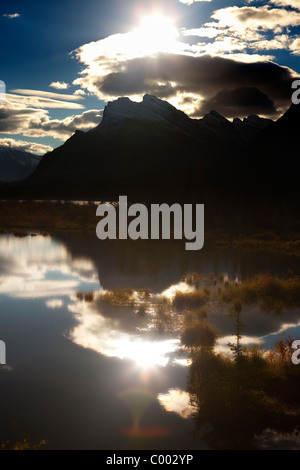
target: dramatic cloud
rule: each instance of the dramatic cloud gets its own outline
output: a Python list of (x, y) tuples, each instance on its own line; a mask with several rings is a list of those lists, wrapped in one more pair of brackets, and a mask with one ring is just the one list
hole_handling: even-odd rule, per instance
[[(293, 70), (275, 64), (275, 51), (282, 50), (298, 55), (299, 37), (290, 33), (290, 28), (300, 25), (300, 11), (289, 7), (284, 0), (275, 0), (269, 5), (257, 6), (247, 5), (222, 8), (213, 12), (210, 21), (193, 29), (182, 29), (179, 34), (172, 36), (168, 42), (158, 41), (154, 45), (142, 36), (138, 36), (136, 31), (124, 34), (117, 34), (79, 47), (72, 55), (84, 66), (79, 76), (73, 84), (104, 101), (112, 100), (122, 96), (127, 96), (138, 102), (146, 92), (170, 101), (174, 105), (191, 115), (201, 117), (210, 104), (217, 106), (216, 98), (220, 98), (219, 109), (227, 112), (226, 116), (231, 117), (234, 111), (239, 118), (249, 110), (273, 118), (286, 110), (290, 104), (291, 96), (291, 82), (298, 76)], [(232, 109), (223, 103), (230, 94), (234, 101)], [(252, 109), (248, 101), (249, 95), (255, 100)], [(184, 1), (188, 5), (194, 2)], [(294, 8), (297, 2), (292, 2)]]
[[(267, 110), (273, 115), (275, 107), (278, 113), (285, 110), (290, 104), (291, 88), (291, 83), (295, 75), (291, 70), (271, 62), (246, 63), (231, 58), (202, 55), (161, 53), (150, 56), (119, 60), (115, 59), (104, 50), (102, 40), (90, 46), (88, 55), (85, 45), (76, 52), (77, 56), (86, 66), (81, 77), (74, 82), (103, 100), (114, 99), (120, 96), (126, 96), (139, 99), (144, 93), (149, 93), (170, 101), (176, 105), (180, 105), (182, 109), (194, 115), (202, 116), (201, 101), (211, 99), (224, 90), (234, 90), (242, 87), (255, 88), (264, 95), (269, 99), (269, 103), (274, 102), (273, 106), (267, 106), (264, 98), (261, 108), (257, 105), (257, 111), (266, 114)], [(191, 99), (185, 107), (185, 99), (188, 95), (193, 98), (194, 108), (191, 107)]]
[(0, 147), (6, 147), (29, 152), (35, 154), (40, 154), (42, 155), (53, 150), (53, 148), (49, 146), (38, 143), (22, 141), (23, 140), (17, 140), (6, 138), (0, 138)]
[(277, 32), (281, 31), (284, 27), (295, 26), (300, 26), (300, 12), (292, 10), (287, 10), (283, 8), (273, 8), (269, 6), (252, 7), (250, 6), (239, 7), (235, 6), (218, 10), (213, 13), (212, 18), (218, 22), (220, 27), (229, 27), (241, 33), (246, 29), (255, 30), (261, 29), (264, 30), (274, 30)]
[(300, 1), (298, 0), (271, 0), (270, 3), (271, 3), (278, 6), (291, 7), (300, 10)]
[(74, 95), (78, 96), (76, 95), (85, 96), (86, 94), (86, 92), (84, 90), (80, 89), (79, 89), (75, 91), (74, 94)]
[(214, 27), (204, 26), (206, 27), (202, 27), (194, 29), (183, 29), (181, 32), (182, 35), (187, 37), (192, 36), (202, 37), (213, 38), (219, 35), (221, 30), (215, 27)]
[(291, 39), (289, 35), (285, 34), (282, 35), (278, 35), (274, 36), (274, 38), (270, 40), (265, 39), (267, 40), (254, 41), (249, 47), (258, 51), (262, 49), (265, 50), (278, 50), (289, 49), (293, 39)]
[(64, 100), (70, 101), (77, 100), (82, 100), (83, 98), (79, 96), (59, 93), (41, 91), (37, 90), (20, 89), (16, 89), (14, 90), (10, 90), (14, 93), (17, 93), (23, 95), (31, 96), (35, 96), (44, 98)]
[[(280, 8), (290, 6), (297, 7), (300, 11), (300, 0), (292, 2), (283, 0), (275, 0), (269, 3), (277, 6), (277, 9), (269, 5), (259, 6), (235, 6), (224, 8), (214, 11), (211, 18), (213, 21), (207, 23), (196, 29), (186, 30), (182, 30), (182, 35), (190, 41), (195, 40), (195, 38), (204, 38), (215, 39), (211, 42), (196, 43), (194, 47), (199, 51), (219, 55), (235, 56), (240, 50), (246, 56), (251, 57), (249, 50), (254, 50), (261, 53), (261, 57), (265, 57), (265, 51), (290, 50), (290, 45), (296, 40), (298, 36), (291, 33), (291, 28), (296, 27), (300, 25), (300, 12), (294, 9)], [(274, 59), (274, 56), (268, 56), (269, 60)]]
[(13, 135), (14, 134), (19, 134), (24, 132), (24, 135), (28, 135), (26, 133), (31, 126), (40, 124), (47, 119), (47, 111), (39, 109), (31, 108), (24, 106), (18, 106), (8, 101), (5, 105), (0, 106), (0, 132)]
[(290, 49), (294, 55), (300, 55), (300, 38), (296, 39), (290, 44)]
[[(300, 39), (294, 29), (300, 25), (300, 0), (271, 0), (265, 3), (248, 0), (238, 5), (213, 10), (209, 21), (194, 28), (177, 30), (169, 17), (145, 18), (144, 23), (130, 32), (110, 36), (81, 46), (72, 53), (82, 67), (78, 77), (71, 83), (79, 88), (72, 94), (58, 93), (71, 87), (64, 81), (51, 82), (50, 87), (59, 91), (53, 93), (35, 90), (12, 90), (7, 95), (7, 104), (0, 108), (0, 132), (11, 134), (21, 133), (30, 137), (50, 136), (63, 140), (67, 138), (77, 129), (88, 130), (100, 123), (102, 112), (91, 110), (63, 119), (51, 119), (47, 110), (56, 109), (84, 110), (80, 101), (87, 95), (94, 95), (106, 102), (125, 95), (138, 102), (146, 92), (167, 100), (193, 117), (201, 117), (213, 108), (227, 117), (243, 117), (253, 113), (274, 118), (289, 107), (291, 99), (291, 83), (298, 76), (292, 69), (275, 64), (275, 51), (285, 51), (293, 55), (300, 55)], [(183, 5), (201, 4), (201, 0), (177, 0), (176, 5), (181, 11)]]
[(216, 110), (221, 114), (226, 116), (229, 118), (233, 118), (240, 115), (244, 116), (248, 116), (252, 114), (259, 114), (263, 116), (269, 116), (276, 115), (277, 111), (272, 100), (265, 94), (256, 88), (252, 87), (246, 87), (242, 88), (238, 88), (230, 90), (223, 90), (219, 92), (213, 97), (207, 100), (204, 100), (201, 104), (201, 113), (208, 113), (212, 110)]
[(60, 81), (56, 82), (52, 82), (49, 86), (56, 89), (61, 90), (65, 90), (69, 88), (69, 84), (64, 82), (59, 82)]
[(1, 16), (9, 18), (10, 19), (14, 19), (20, 17), (20, 14), (16, 13), (12, 14), (4, 14)]
[(19, 105), (24, 105), (28, 107), (55, 109), (85, 109), (81, 104), (70, 102), (84, 99), (77, 95), (70, 95), (48, 92), (41, 91), (37, 90), (28, 90), (16, 89), (6, 95), (6, 99), (12, 103)]
[(40, 123), (40, 125), (36, 126), (33, 124), (32, 128), (28, 130), (28, 135), (37, 136), (51, 135), (61, 140), (64, 140), (74, 134), (76, 130), (87, 131), (96, 127), (101, 121), (102, 115), (102, 111), (96, 110), (90, 110), (85, 112), (81, 115), (74, 116), (70, 116), (62, 120), (48, 119)]
[(90, 130), (100, 123), (102, 115), (102, 111), (96, 110), (89, 110), (80, 115), (70, 116), (62, 120), (50, 118), (47, 110), (29, 107), (8, 101), (5, 105), (0, 106), (0, 133), (10, 134), (11, 135), (22, 134), (29, 137), (41, 137), (50, 136), (62, 140), (69, 138), (77, 129), (84, 131)]

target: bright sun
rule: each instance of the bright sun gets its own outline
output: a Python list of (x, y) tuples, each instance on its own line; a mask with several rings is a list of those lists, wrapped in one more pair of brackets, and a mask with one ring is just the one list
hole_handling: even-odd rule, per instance
[(135, 32), (137, 36), (138, 43), (137, 46), (146, 54), (152, 54), (156, 52), (173, 52), (179, 33), (172, 20), (160, 14), (155, 14), (151, 16), (143, 18), (139, 26)]

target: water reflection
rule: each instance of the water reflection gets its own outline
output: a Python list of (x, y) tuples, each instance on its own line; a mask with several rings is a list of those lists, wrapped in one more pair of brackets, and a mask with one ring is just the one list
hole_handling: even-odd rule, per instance
[(74, 305), (70, 305), (69, 309), (74, 315), (78, 324), (70, 334), (70, 338), (78, 345), (88, 348), (108, 357), (116, 357), (120, 359), (129, 359), (135, 362), (141, 368), (149, 368), (152, 366), (159, 366), (163, 367), (169, 364), (180, 343), (179, 339), (174, 338), (162, 339), (155, 335), (151, 334), (140, 333), (137, 331), (128, 332), (120, 330), (120, 322), (116, 319), (106, 318), (93, 308), (83, 302)]
[(48, 237), (33, 237), (17, 238), (10, 236), (0, 236), (0, 294), (4, 294), (10, 297), (25, 299), (26, 298), (40, 298), (66, 296), (71, 296), (75, 290), (87, 284), (94, 288), (99, 287), (98, 280), (94, 265), (91, 260), (82, 258), (73, 260), (69, 254), (65, 246)]
[[(148, 251), (138, 245), (130, 246), (109, 244), (103, 245), (79, 237), (67, 238), (0, 236), (0, 336), (8, 345), (8, 375), (0, 370), (1, 389), (8, 406), (4, 414), (0, 430), (15, 418), (22, 419), (27, 426), (38, 430), (38, 438), (45, 437), (52, 439), (55, 447), (87, 447), (93, 443), (95, 448), (115, 448), (123, 442), (119, 434), (129, 439), (149, 439), (165, 437), (166, 441), (146, 444), (176, 448), (190, 448), (201, 445), (193, 443), (185, 427), (196, 410), (186, 389), (190, 361), (186, 351), (180, 353), (180, 340), (184, 318), (171, 305), (177, 292), (192, 293), (199, 287), (185, 282), (182, 276), (195, 272), (219, 274), (226, 274), (218, 280), (213, 276), (205, 280), (205, 287), (217, 289), (229, 280), (241, 279), (248, 273), (262, 268), (263, 263), (254, 259), (251, 266), (248, 256), (206, 251), (197, 255), (178, 250), (178, 245), (170, 243), (167, 249), (151, 246)], [(283, 331), (300, 337), (300, 309), (285, 309), (279, 314), (263, 312), (257, 304), (243, 307), (243, 344), (263, 343), (265, 349), (271, 349)], [(229, 316), (228, 307), (212, 302), (206, 318), (218, 332), (217, 352), (228, 352), (228, 343), (234, 340), (234, 320)], [(269, 258), (264, 265), (286, 273), (291, 267), (290, 260), (285, 264)], [(126, 295), (111, 291), (127, 287)], [(20, 389), (23, 394), (20, 405), (17, 400)], [(84, 404), (87, 415), (83, 417), (81, 408)], [(100, 436), (101, 442), (95, 442), (93, 436)], [(58, 431), (58, 423), (62, 424), (62, 430)], [(80, 430), (80, 422), (86, 438)], [(87, 293), (80, 297), (79, 292)]]
[(236, 250), (206, 245), (204, 249), (199, 252), (186, 252), (182, 242), (169, 240), (165, 241), (106, 241), (100, 242), (96, 239), (85, 239), (78, 236), (60, 235), (56, 238), (66, 248), (73, 259), (84, 258), (92, 260), (99, 274), (99, 278), (105, 289), (110, 290), (130, 287), (136, 290), (140, 288), (150, 287), (153, 292), (159, 293), (180, 282), (181, 278), (188, 273), (198, 272), (204, 275), (226, 273), (229, 279), (243, 279), (268, 272), (284, 276), (291, 270), (299, 273), (299, 264), (297, 259), (293, 257), (279, 256), (266, 253), (242, 253)]
[(47, 308), (52, 309), (62, 308), (64, 304), (62, 300), (60, 299), (52, 299), (54, 300), (49, 300), (45, 302)]
[(158, 399), (165, 409), (170, 412), (174, 412), (178, 414), (183, 418), (188, 418), (192, 416), (196, 412), (196, 408), (192, 404), (190, 398), (190, 394), (182, 390), (178, 389), (171, 389), (165, 394), (159, 394)]

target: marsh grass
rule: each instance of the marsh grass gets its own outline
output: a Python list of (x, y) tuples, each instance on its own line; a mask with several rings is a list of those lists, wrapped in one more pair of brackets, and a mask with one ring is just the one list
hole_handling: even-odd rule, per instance
[(99, 299), (104, 302), (110, 303), (116, 306), (128, 307), (128, 306), (132, 307), (136, 304), (136, 300), (135, 293), (134, 289), (130, 288), (126, 288), (122, 289), (118, 289), (110, 291), (103, 291), (105, 292), (99, 294)]
[(295, 276), (284, 279), (274, 276), (265, 275), (244, 281), (241, 283), (226, 283), (225, 288), (218, 292), (223, 302), (239, 302), (242, 304), (252, 304), (260, 302), (262, 310), (267, 311), (273, 310), (279, 312), (284, 308), (295, 308), (300, 306), (300, 278)]
[(286, 255), (290, 255), (298, 257), (300, 256), (300, 242), (299, 237), (294, 235), (293, 239), (274, 239), (274, 236), (268, 239), (255, 237), (249, 237), (245, 236), (238, 239), (236, 239), (232, 242), (232, 246), (236, 249), (240, 251), (251, 253), (258, 252), (271, 253), (276, 254), (282, 256)]
[(78, 291), (76, 294), (76, 296), (77, 300), (86, 302), (87, 303), (93, 303), (95, 299), (95, 293), (93, 292), (86, 292)]
[[(300, 256), (300, 224), (298, 212), (293, 212), (285, 223), (283, 231), (282, 217), (272, 218), (271, 229), (265, 232), (261, 231), (263, 220), (267, 227), (270, 223), (268, 216), (271, 208), (267, 209), (262, 222), (261, 217), (255, 224), (254, 219), (255, 212), (251, 220), (251, 227), (249, 227), (249, 218), (243, 214), (243, 224), (238, 218), (228, 224), (227, 215), (222, 213), (218, 208), (217, 220), (206, 218), (206, 244), (217, 249), (222, 249), (230, 247), (240, 252), (261, 253), (271, 253), (282, 256)], [(10, 200), (0, 200), (0, 233), (13, 233), (18, 232), (26, 234), (33, 231), (53, 235), (59, 233), (78, 233), (94, 237), (96, 233), (96, 227), (98, 220), (96, 216), (96, 204), (92, 202), (85, 205), (76, 205), (71, 202), (49, 201), (40, 202), (29, 200), (24, 201)], [(288, 211), (288, 207), (284, 212), (285, 217)], [(196, 282), (202, 282), (200, 277)], [(238, 233), (236, 227), (240, 228)], [(224, 228), (220, 232), (220, 227)], [(212, 211), (211, 207), (208, 212)]]
[(18, 441), (13, 442), (9, 440), (8, 440), (4, 442), (0, 443), (0, 452), (1, 450), (12, 451), (24, 451), (31, 450), (35, 451), (40, 450), (48, 444), (49, 443), (45, 440), (41, 440), (38, 442), (33, 442), (31, 438), (30, 437), (26, 437)]
[(238, 365), (234, 360), (221, 353), (217, 354), (213, 349), (195, 348), (191, 350), (192, 363), (190, 368), (189, 389), (193, 405), (197, 410), (194, 415), (195, 423), (195, 434), (206, 440), (212, 448), (237, 449), (257, 448), (260, 444), (260, 435), (267, 429), (273, 430), (275, 434), (280, 433), (293, 433), (299, 428), (300, 418), (300, 399), (299, 395), (300, 375), (300, 368), (292, 364), (291, 357), (291, 338), (280, 338), (273, 351), (267, 353), (257, 345), (250, 347), (244, 347), (242, 360)]
[(2, 232), (7, 233), (7, 232), (22, 233), (26, 236), (31, 231), (44, 232), (51, 235), (59, 232), (76, 233), (95, 234), (96, 221), (96, 205), (92, 203), (84, 205), (79, 205), (68, 202), (67, 203), (46, 201), (42, 202), (32, 201), (0, 201), (0, 228)]

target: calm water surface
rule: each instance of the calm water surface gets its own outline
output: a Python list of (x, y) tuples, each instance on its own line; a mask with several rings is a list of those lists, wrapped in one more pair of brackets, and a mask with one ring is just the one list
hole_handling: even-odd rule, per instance
[[(243, 255), (227, 250), (218, 251), (207, 248), (197, 253), (186, 253), (182, 245), (168, 244), (107, 243), (64, 235), (56, 238), (37, 236), (17, 238), (12, 235), (0, 235), (0, 339), (5, 341), (7, 349), (7, 366), (0, 366), (1, 411), (0, 438), (30, 435), (33, 440), (47, 439), (49, 449), (206, 449), (206, 443), (193, 438), (192, 408), (186, 388), (188, 377), (188, 357), (179, 352), (180, 341), (178, 332), (157, 327), (150, 310), (145, 316), (131, 306), (119, 308), (98, 299), (91, 303), (78, 299), (77, 292), (97, 292), (127, 287), (135, 289), (149, 287), (156, 299), (163, 294), (170, 299), (177, 289), (189, 289), (182, 281), (182, 276), (197, 271), (203, 274), (224, 273), (231, 279), (239, 279), (265, 272), (284, 275), (291, 269), (296, 270), (295, 261), (266, 255)], [(300, 310), (283, 311), (280, 315), (262, 313), (256, 305), (245, 309), (243, 320), (246, 325), (243, 332), (245, 343), (263, 342), (266, 348), (271, 348), (283, 332), (296, 336), (300, 335)], [(223, 309), (216, 309), (208, 317), (219, 333), (217, 348), (224, 350), (234, 331), (233, 321)]]

